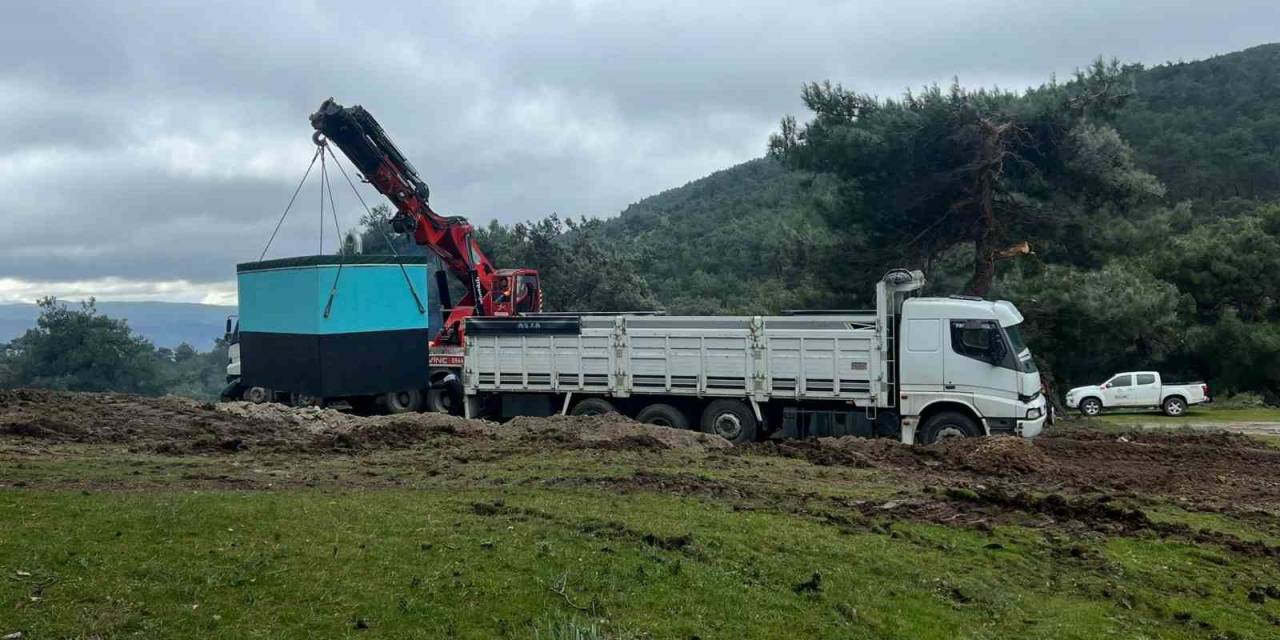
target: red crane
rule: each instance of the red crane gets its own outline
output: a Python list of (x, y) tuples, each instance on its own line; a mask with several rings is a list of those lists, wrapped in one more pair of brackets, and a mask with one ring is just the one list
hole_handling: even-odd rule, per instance
[(470, 316), (503, 316), (542, 311), (542, 294), (538, 272), (528, 268), (496, 269), (475, 242), (473, 226), (462, 216), (441, 216), (429, 207), (429, 189), (412, 165), (391, 141), (377, 121), (361, 106), (343, 107), (330, 98), (309, 119), (318, 133), (341, 149), (368, 182), (393, 203), (397, 214), (389, 221), (396, 232), (412, 234), (416, 243), (426, 246), (439, 256), (446, 267), (468, 285), (468, 292), (454, 305), (449, 304), (447, 283), (441, 282), (439, 295), (446, 314), (442, 329), (431, 346), (462, 344), (464, 320)]

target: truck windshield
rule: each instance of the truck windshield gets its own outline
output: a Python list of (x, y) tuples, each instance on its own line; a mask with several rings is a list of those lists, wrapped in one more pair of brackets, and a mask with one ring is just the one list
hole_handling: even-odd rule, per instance
[(1015, 324), (1004, 328), (1010, 342), (1010, 346), (1013, 354), (1020, 354), (1027, 349), (1027, 346), (1021, 332), (1021, 324)]
[[(1004, 327), (1011, 351), (1017, 360), (1021, 371), (1028, 373), (1035, 373), (1037, 369), (1034, 359), (1028, 350), (1024, 339), (1021, 332), (1021, 324), (1015, 324), (1015, 325)], [(1025, 352), (1025, 357), (1021, 356)]]

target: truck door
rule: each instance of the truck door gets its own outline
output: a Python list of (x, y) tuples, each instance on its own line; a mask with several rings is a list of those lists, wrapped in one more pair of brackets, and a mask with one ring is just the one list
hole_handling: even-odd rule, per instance
[(954, 319), (949, 321), (949, 347), (946, 352), (943, 390), (967, 395), (972, 394), (972, 402), (984, 417), (1002, 418), (1021, 417), (1012, 415), (1012, 401), (1017, 401), (1018, 373), (1013, 367), (1017, 356), (1011, 355), (996, 321)]
[(1105, 384), (1103, 393), (1104, 395), (1104, 406), (1111, 407), (1133, 406), (1131, 397), (1133, 386), (1133, 376), (1130, 374), (1122, 374), (1114, 377)]
[(1160, 404), (1161, 386), (1154, 373), (1140, 373), (1135, 375), (1135, 382), (1131, 390), (1131, 402), (1133, 406), (1156, 406)]
[(915, 319), (909, 318), (902, 322), (902, 345), (899, 350), (900, 380), (904, 391), (923, 390), (935, 390), (943, 386), (943, 351), (942, 328), (945, 324), (943, 320), (934, 318)]

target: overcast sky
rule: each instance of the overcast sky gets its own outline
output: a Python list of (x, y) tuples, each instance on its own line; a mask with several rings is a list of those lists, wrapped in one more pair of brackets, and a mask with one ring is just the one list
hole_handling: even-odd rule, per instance
[[(595, 2), (327, 2), (69, 2), (7, 1), (0, 29), (0, 303), (42, 296), (234, 302), (234, 264), (256, 258), (313, 153), (307, 116), (327, 97), (369, 108), (423, 174), (438, 212), (466, 215), (474, 222), (529, 220), (549, 214), (613, 216), (631, 202), (763, 154), (768, 136), (784, 114), (805, 115), (798, 97), (802, 82), (827, 79), (883, 96), (958, 76), (963, 84), (1021, 88), (1073, 70), (1099, 55), (1146, 63), (1198, 59), (1280, 39), (1280, 1), (1151, 2), (1107, 0), (981, 2), (977, 1)], [(310, 181), (268, 257), (318, 252), (318, 186)], [(334, 184), (342, 226), (355, 224), (360, 207), (344, 183)], [(336, 249), (330, 220), (325, 251)], [(371, 204), (380, 197), (364, 186)]]

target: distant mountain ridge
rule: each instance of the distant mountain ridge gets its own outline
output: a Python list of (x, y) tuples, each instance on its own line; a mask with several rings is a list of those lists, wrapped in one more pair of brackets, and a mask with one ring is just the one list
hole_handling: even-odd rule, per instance
[[(136, 333), (146, 338), (158, 347), (175, 347), (184, 342), (204, 352), (213, 347), (215, 340), (224, 335), (226, 316), (236, 313), (236, 307), (232, 306), (169, 302), (99, 302), (95, 303), (99, 313), (115, 318), (124, 318)], [(0, 304), (0, 344), (16, 338), (35, 325), (40, 310), (33, 304)], [(67, 301), (69, 306), (80, 303)]]

